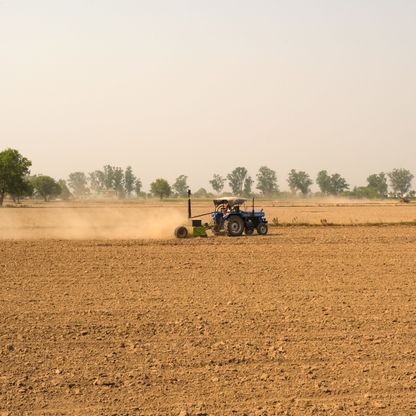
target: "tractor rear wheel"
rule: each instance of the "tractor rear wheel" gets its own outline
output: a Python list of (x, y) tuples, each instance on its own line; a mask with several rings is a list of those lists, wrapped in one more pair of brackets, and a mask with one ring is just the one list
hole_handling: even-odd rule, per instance
[(260, 235), (266, 235), (268, 232), (268, 225), (264, 223), (260, 223), (257, 227), (257, 233)]
[(188, 229), (184, 226), (180, 226), (175, 229), (175, 236), (178, 238), (187, 238), (188, 234)]
[(226, 221), (224, 229), (225, 228), (226, 229), (228, 236), (241, 236), (244, 230), (244, 222), (242, 218), (236, 215), (231, 215)]

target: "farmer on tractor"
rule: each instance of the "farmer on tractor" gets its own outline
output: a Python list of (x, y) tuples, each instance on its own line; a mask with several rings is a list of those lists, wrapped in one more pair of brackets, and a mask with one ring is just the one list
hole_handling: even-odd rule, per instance
[(252, 211), (244, 211), (239, 208), (247, 201), (242, 198), (225, 198), (220, 199), (214, 200), (215, 211), (211, 216), (212, 220), (210, 227), (216, 235), (224, 233), (230, 236), (239, 236), (243, 234), (250, 235), (256, 230), (258, 234), (263, 235), (267, 234), (268, 230), (267, 222), (263, 210), (259, 211), (254, 211), (254, 202)]

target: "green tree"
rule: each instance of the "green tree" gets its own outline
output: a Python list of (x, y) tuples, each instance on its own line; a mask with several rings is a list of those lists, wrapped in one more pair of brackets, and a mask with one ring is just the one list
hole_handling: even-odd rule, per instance
[(103, 192), (105, 188), (105, 176), (103, 171), (97, 170), (89, 173), (89, 181), (91, 190), (96, 194), (99, 194)]
[(218, 194), (222, 193), (225, 183), (225, 178), (224, 178), (218, 174), (214, 174), (212, 179), (209, 182), (211, 185), (214, 191)]
[(84, 172), (74, 172), (69, 175), (69, 177), (68, 182), (69, 186), (72, 190), (73, 195), (76, 197), (84, 197), (89, 194), (89, 189), (87, 185), (87, 178)]
[(407, 169), (393, 169), (393, 171), (389, 172), (388, 175), (392, 189), (394, 194), (399, 197), (403, 197), (410, 192), (413, 178), (414, 178), (413, 174)]
[(31, 182), (36, 195), (38, 195), (43, 198), (45, 202), (53, 198), (59, 196), (62, 190), (58, 182), (54, 181), (56, 180), (51, 177), (46, 175), (36, 175), (31, 178)]
[(307, 195), (310, 191), (310, 187), (313, 183), (310, 177), (306, 172), (302, 171), (297, 171), (294, 169), (292, 169), (289, 174), (288, 178), (288, 182), (290, 190), (295, 193), (296, 191), (300, 191), (303, 195)]
[(250, 177), (252, 176), (247, 176), (244, 181), (243, 190), (243, 194), (247, 197), (251, 196), (252, 194), (252, 186), (254, 182), (254, 180)]
[(113, 170), (113, 189), (115, 192), (118, 198), (122, 198), (125, 196), (124, 189), (124, 177), (125, 177), (123, 169), (119, 167), (114, 167)]
[(257, 175), (257, 189), (265, 196), (269, 196), (275, 194), (279, 191), (277, 180), (276, 172), (273, 170), (265, 166), (261, 166)]
[(369, 190), (368, 195), (376, 195), (373, 197), (378, 198), (384, 198), (386, 197), (388, 193), (388, 189), (387, 178), (385, 173), (381, 172), (381, 173), (368, 176), (367, 181)]
[(172, 188), (174, 191), (178, 196), (183, 198), (187, 196), (188, 185), (187, 184), (187, 176), (183, 175), (179, 175), (181, 176), (177, 177), (173, 185), (172, 184)]
[(134, 185), (134, 190), (136, 194), (137, 197), (140, 197), (142, 194), (142, 183), (140, 179), (138, 178), (137, 178)]
[(14, 189), (12, 186), (9, 191), (10, 192), (8, 192), (11, 197), (15, 203), (20, 203), (20, 199), (24, 197), (32, 197), (33, 195), (34, 190), (30, 180), (30, 176), (27, 176), (23, 178), (23, 182), (19, 183), (18, 187)]
[(58, 183), (61, 188), (61, 192), (59, 196), (65, 201), (71, 198), (72, 195), (69, 189), (65, 180), (61, 179), (57, 181), (59, 182)]
[(321, 192), (326, 195), (338, 195), (343, 192), (349, 189), (349, 186), (345, 179), (340, 174), (336, 173), (330, 176), (326, 170), (324, 170), (319, 172), (317, 178), (316, 182), (320, 188)]
[(369, 186), (361, 186), (357, 187), (354, 187), (353, 189), (348, 195), (355, 198), (363, 198), (372, 199), (379, 198), (379, 195), (377, 191), (373, 188)]
[(340, 174), (336, 173), (332, 175), (331, 176), (331, 194), (334, 195), (338, 195), (343, 192), (349, 189), (349, 185), (346, 181)]
[(130, 197), (132, 192), (134, 191), (135, 187), (136, 178), (134, 174), (131, 166), (128, 166), (125, 171), (124, 180), (125, 190), (128, 197)]
[(235, 195), (240, 195), (244, 192), (243, 191), (244, 182), (248, 173), (247, 169), (244, 167), (236, 167), (231, 173), (227, 175), (227, 178), (229, 182), (229, 185)]
[(162, 178), (158, 178), (150, 185), (151, 191), (151, 192), (154, 196), (158, 196), (161, 200), (165, 197), (169, 197), (172, 191), (168, 181)]
[(320, 190), (323, 194), (328, 195), (331, 193), (331, 178), (326, 170), (323, 170), (319, 172), (318, 173), (316, 181), (320, 189)]
[(114, 189), (113, 182), (114, 184), (114, 168), (110, 165), (106, 165), (105, 164), (103, 174), (104, 172), (104, 180), (103, 180), (106, 191)]
[(20, 195), (28, 190), (28, 185), (25, 177), (30, 174), (31, 161), (21, 155), (17, 150), (8, 148), (0, 153), (0, 207), (3, 205), (5, 194), (8, 193), (16, 195)]

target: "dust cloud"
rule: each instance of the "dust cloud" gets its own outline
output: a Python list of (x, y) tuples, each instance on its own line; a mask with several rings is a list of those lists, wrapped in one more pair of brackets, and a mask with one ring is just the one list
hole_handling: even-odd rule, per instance
[(186, 218), (181, 210), (170, 208), (110, 208), (103, 207), (99, 208), (34, 208), (0, 209), (0, 239), (163, 239), (173, 237), (174, 228), (186, 222)]

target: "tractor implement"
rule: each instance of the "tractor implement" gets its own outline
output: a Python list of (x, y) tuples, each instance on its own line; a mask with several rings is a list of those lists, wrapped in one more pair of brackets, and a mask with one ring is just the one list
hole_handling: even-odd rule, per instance
[[(210, 213), (192, 217), (192, 209), (191, 194), (191, 190), (188, 190), (188, 222), (191, 224), (180, 226), (176, 228), (174, 233), (177, 238), (187, 238), (190, 234), (194, 237), (207, 237), (206, 226), (202, 225), (202, 221), (194, 218), (200, 217), (204, 215), (209, 215)], [(191, 229), (191, 234), (190, 232)]]

